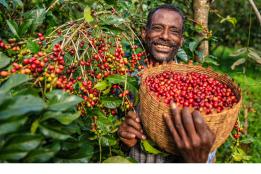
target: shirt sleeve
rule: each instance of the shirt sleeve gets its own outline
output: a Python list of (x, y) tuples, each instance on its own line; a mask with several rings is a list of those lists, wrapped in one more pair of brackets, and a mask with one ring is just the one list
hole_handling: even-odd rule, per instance
[(214, 151), (209, 153), (207, 163), (213, 163), (216, 156), (216, 150), (214, 150)]

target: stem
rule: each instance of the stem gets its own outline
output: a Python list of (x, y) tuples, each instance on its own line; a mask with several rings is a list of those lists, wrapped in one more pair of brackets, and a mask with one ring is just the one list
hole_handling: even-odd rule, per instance
[(60, 0), (55, 0), (48, 8), (46, 11), (46, 13), (53, 8), (54, 8), (54, 7), (59, 1)]
[(63, 43), (61, 47), (64, 48), (66, 44), (67, 46), (68, 43), (77, 33), (85, 23), (83, 23), (81, 24), (80, 25), (71, 35), (67, 41), (66, 43), (65, 41), (64, 45)]
[(79, 19), (65, 23), (66, 24), (61, 25), (51, 32), (49, 35), (51, 35), (61, 28), (65, 27), (65, 26), (70, 24), (72, 22), (77, 22), (81, 20), (84, 20), (84, 18), (79, 18)]
[(250, 21), (249, 25), (248, 38), (247, 49), (249, 47), (250, 37), (251, 31), (251, 27), (252, 23), (251, 20), (252, 22), (251, 17), (251, 12), (250, 14)]
[(102, 150), (101, 143), (101, 139), (100, 136), (98, 141), (99, 145), (99, 161), (101, 164), (102, 158)]
[(109, 146), (109, 155), (112, 156), (112, 153), (111, 146)]
[(254, 10), (255, 13), (259, 21), (259, 22), (261, 26), (261, 16), (253, 0), (248, 0)]

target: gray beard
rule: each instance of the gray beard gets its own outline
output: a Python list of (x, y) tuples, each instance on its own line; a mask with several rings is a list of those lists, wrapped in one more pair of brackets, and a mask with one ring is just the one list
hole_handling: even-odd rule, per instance
[(155, 61), (160, 62), (166, 62), (175, 61), (177, 64), (177, 58), (176, 57), (178, 50), (179, 49), (175, 50), (175, 51), (171, 57), (161, 58), (155, 57), (152, 55), (151, 55)]

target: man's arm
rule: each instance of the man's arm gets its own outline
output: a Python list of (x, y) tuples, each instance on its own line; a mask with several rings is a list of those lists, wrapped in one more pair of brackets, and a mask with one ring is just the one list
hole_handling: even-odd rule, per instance
[(172, 116), (164, 115), (165, 120), (176, 145), (185, 161), (186, 162), (200, 162), (202, 163), (207, 162), (208, 156), (212, 146), (215, 140), (215, 136), (206, 124), (198, 111), (193, 111), (192, 115), (187, 107), (180, 111), (178, 107), (172, 102), (171, 107)]

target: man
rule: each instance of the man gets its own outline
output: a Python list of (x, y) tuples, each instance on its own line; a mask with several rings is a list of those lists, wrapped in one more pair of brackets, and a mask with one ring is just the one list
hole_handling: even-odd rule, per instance
[[(129, 155), (140, 162), (211, 162), (216, 152), (209, 154), (215, 139), (214, 135), (206, 124), (198, 111), (194, 111), (191, 113), (186, 107), (181, 110), (173, 103), (171, 103), (171, 109), (172, 115), (164, 115), (164, 118), (174, 141), (175, 142), (180, 154), (179, 156), (171, 156), (167, 158), (158, 155), (148, 154), (142, 151), (137, 141), (141, 139), (147, 139), (142, 128), (141, 122), (137, 112), (129, 112), (118, 131), (121, 140), (130, 150)], [(155, 63), (169, 62), (174, 60), (178, 50), (183, 42), (183, 36), (184, 18), (182, 14), (178, 9), (171, 5), (163, 5), (149, 12), (146, 28), (142, 32), (142, 37), (148, 52), (150, 53), (149, 58), (149, 62), (154, 64)]]

